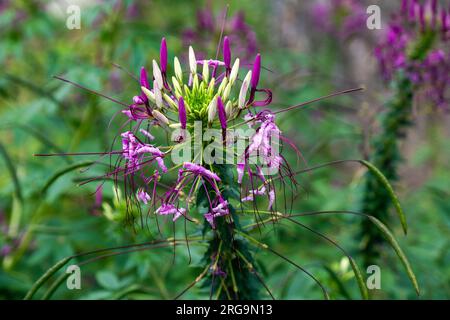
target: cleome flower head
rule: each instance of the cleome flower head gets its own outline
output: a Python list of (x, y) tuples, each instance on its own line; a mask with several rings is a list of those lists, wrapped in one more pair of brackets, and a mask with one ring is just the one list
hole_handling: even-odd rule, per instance
[[(266, 173), (260, 164), (251, 161), (253, 155), (259, 155), (269, 170), (279, 170), (283, 161), (282, 157), (278, 155), (272, 142), (272, 136), (282, 133), (275, 124), (275, 116), (269, 110), (254, 112), (249, 110), (270, 105), (272, 98), (271, 90), (259, 88), (261, 69), (261, 55), (257, 54), (251, 68), (242, 73), (240, 58), (233, 58), (229, 38), (225, 36), (222, 42), (223, 59), (197, 59), (193, 46), (188, 49), (189, 61), (184, 68), (178, 58), (174, 57), (172, 69), (169, 64), (166, 39), (162, 38), (159, 62), (153, 59), (151, 73), (143, 66), (140, 71), (140, 92), (132, 98), (132, 103), (121, 112), (127, 117), (126, 125), (131, 125), (131, 129), (121, 133), (122, 143), (121, 159), (118, 167), (111, 173), (116, 177), (123, 176), (126, 190), (130, 190), (128, 196), (140, 206), (149, 206), (158, 215), (172, 215), (174, 221), (183, 216), (191, 221), (190, 208), (200, 190), (207, 195), (208, 208), (203, 218), (215, 229), (217, 218), (229, 215), (229, 201), (225, 198), (221, 189), (222, 181), (215, 164), (206, 165), (202, 159), (195, 158), (181, 163), (168, 169), (168, 157), (175, 147), (189, 142), (188, 137), (195, 132), (196, 123), (201, 123), (200, 129), (202, 134), (209, 129), (214, 129), (222, 132), (221, 136), (224, 147), (231, 145), (241, 137), (226, 138), (229, 127), (248, 123), (255, 131), (249, 135), (248, 146), (238, 153), (238, 164), (234, 170), (238, 177), (237, 182), (242, 185), (244, 175), (248, 173), (249, 183), (254, 184), (253, 176), (265, 185), (261, 187), (254, 186), (243, 191), (251, 195), (242, 201), (256, 201), (255, 195), (267, 195), (270, 210), (274, 203), (276, 193), (265, 177)], [(180, 130), (175, 139), (165, 146), (157, 146), (155, 136), (149, 132), (157, 127)], [(157, 187), (166, 173), (180, 165), (176, 182), (162, 195), (156, 194)]]
[[(117, 156), (111, 171), (101, 176), (87, 179), (81, 184), (112, 178), (118, 191), (120, 186), (125, 194), (127, 221), (134, 221), (135, 214), (147, 210), (147, 215), (170, 216), (175, 222), (181, 217), (197, 224), (199, 214), (214, 230), (217, 226), (217, 220), (226, 218), (228, 222), (232, 222), (233, 202), (235, 207), (253, 201), (253, 210), (257, 210), (256, 201), (266, 195), (269, 210), (275, 210), (276, 202), (275, 179), (284, 187), (286, 178), (290, 180), (290, 186), (296, 187), (295, 175), (279, 151), (281, 144), (286, 141), (276, 123), (275, 112), (258, 109), (269, 105), (272, 100), (272, 90), (260, 87), (262, 56), (257, 54), (250, 68), (243, 70), (239, 57), (233, 57), (229, 38), (225, 36), (222, 42), (222, 59), (197, 59), (194, 48), (188, 47), (189, 60), (183, 68), (178, 58), (174, 56), (173, 65), (169, 65), (166, 39), (162, 38), (159, 61), (153, 60), (151, 73), (144, 67), (140, 68), (139, 92), (133, 96), (129, 105), (110, 99), (124, 107), (121, 111), (126, 120), (120, 129), (121, 149), (100, 153), (89, 153), (111, 156)], [(182, 160), (176, 155), (180, 148), (183, 152)], [(177, 170), (178, 175), (175, 181), (171, 173)], [(190, 148), (194, 141), (194, 151)], [(243, 131), (235, 132), (236, 127)], [(165, 139), (160, 136), (166, 132)]]
[[(149, 83), (146, 68), (141, 68), (141, 94), (134, 97), (133, 102), (123, 113), (132, 121), (138, 121), (146, 119), (154, 120), (159, 124), (190, 129), (195, 121), (201, 121), (207, 123), (210, 127), (216, 124), (225, 129), (227, 121), (231, 121), (237, 118), (243, 110), (251, 105), (264, 106), (271, 102), (271, 92), (266, 90), (267, 97), (261, 101), (255, 101), (255, 95), (258, 90), (257, 86), (260, 70), (260, 55), (256, 56), (254, 70), (249, 71), (241, 84), (237, 81), (240, 69), (240, 59), (236, 58), (231, 64), (231, 57), (229, 41), (226, 36), (223, 42), (225, 61), (211, 59), (205, 60), (197, 60), (193, 47), (189, 47), (189, 70), (186, 75), (183, 71), (178, 57), (174, 57), (174, 74), (169, 77), (166, 72), (167, 64), (167, 49), (161, 50), (161, 66), (153, 59), (153, 87)], [(176, 123), (169, 120), (171, 113), (175, 115)], [(163, 39), (161, 47), (166, 48), (165, 39)]]

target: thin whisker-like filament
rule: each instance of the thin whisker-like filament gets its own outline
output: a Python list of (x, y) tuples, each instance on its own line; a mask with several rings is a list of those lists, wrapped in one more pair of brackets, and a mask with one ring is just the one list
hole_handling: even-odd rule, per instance
[(53, 76), (54, 78), (70, 84), (75, 86), (79, 88), (87, 91), (91, 93), (109, 100), (117, 104), (121, 105), (125, 107), (128, 107), (128, 105), (113, 98), (107, 96), (101, 93), (91, 89), (89, 89), (83, 86), (69, 80), (61, 77), (59, 76)]

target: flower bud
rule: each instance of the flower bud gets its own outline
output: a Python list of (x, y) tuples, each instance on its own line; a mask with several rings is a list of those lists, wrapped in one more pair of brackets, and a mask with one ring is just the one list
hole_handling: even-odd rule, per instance
[(204, 59), (203, 66), (203, 70), (202, 74), (204, 83), (206, 83), (207, 84), (209, 80), (209, 65), (207, 61), (205, 60)]
[(240, 61), (239, 59), (236, 59), (231, 71), (230, 76), (230, 83), (234, 83), (234, 82), (236, 79), (238, 74)]
[(186, 111), (183, 97), (181, 97), (178, 99), (178, 103), (179, 119), (181, 124), (181, 128), (184, 129), (186, 129), (187, 119)]
[(155, 79), (154, 84), (154, 90), (155, 102), (157, 106), (157, 107), (161, 109), (163, 107), (162, 94), (161, 90), (157, 81)]
[(143, 86), (141, 88), (142, 92), (146, 95), (149, 100), (154, 103), (156, 102), (154, 93), (150, 90)]
[(162, 89), (164, 87), (163, 80), (162, 76), (161, 71), (156, 61), (154, 59), (153, 61), (153, 76), (155, 81), (158, 85), (158, 88)]
[(217, 106), (219, 119), (221, 126), (222, 130), (225, 130), (227, 126), (227, 119), (225, 109), (222, 100), (220, 96), (218, 96), (217, 99)]
[(167, 69), (167, 56), (168, 56), (167, 52), (167, 48), (166, 39), (164, 38), (162, 38), (160, 49), (160, 59), (161, 71), (162, 73), (166, 73)]
[(146, 69), (143, 67), (141, 67), (140, 80), (140, 85), (146, 88), (149, 88), (149, 86), (147, 74)]
[(197, 70), (197, 63), (194, 51), (191, 45), (189, 48), (189, 60), (190, 70), (191, 74), (196, 74)]
[(165, 117), (162, 113), (155, 109), (152, 112), (153, 117), (159, 121), (159, 122), (164, 124), (167, 125), (169, 124), (169, 121), (166, 116)]
[(225, 107), (225, 110), (227, 118), (231, 118), (233, 114), (233, 105), (231, 101), (228, 101)]
[(231, 65), (231, 51), (230, 46), (229, 39), (226, 35), (223, 40), (223, 56), (225, 65), (227, 70), (229, 70)]
[(238, 102), (238, 108), (241, 109), (245, 108), (246, 101), (246, 97), (248, 90), (251, 78), (252, 78), (252, 71), (249, 71), (246, 76), (242, 84), (239, 95)]
[(217, 97), (215, 96), (211, 101), (207, 108), (208, 110), (208, 123), (212, 123), (213, 122), (216, 115), (217, 107)]
[(257, 86), (259, 82), (261, 65), (261, 58), (260, 54), (257, 54), (253, 66), (251, 80), (251, 87), (253, 91), (257, 89)]
[(177, 57), (175, 57), (174, 60), (174, 70), (176, 78), (182, 83), (182, 77), (183, 73), (182, 70), (180, 63)]

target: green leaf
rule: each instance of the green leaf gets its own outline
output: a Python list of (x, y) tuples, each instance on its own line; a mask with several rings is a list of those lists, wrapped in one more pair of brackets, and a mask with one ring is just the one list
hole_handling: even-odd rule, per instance
[(120, 283), (117, 277), (114, 273), (107, 271), (101, 271), (97, 273), (96, 274), (96, 278), (98, 283), (104, 288), (110, 290), (116, 290), (120, 288)]
[(326, 265), (323, 265), (324, 269), (329, 275), (333, 282), (334, 281), (335, 282), (340, 292), (346, 299), (351, 300), (352, 300), (352, 298), (350, 294), (346, 289), (344, 284), (341, 280), (340, 277), (333, 269)]
[(369, 296), (367, 288), (363, 277), (361, 271), (358, 266), (357, 264), (352, 257), (348, 256), (349, 261), (354, 273), (362, 296), (364, 300), (368, 300), (369, 298)]
[(375, 224), (392, 247), (401, 261), (405, 268), (408, 276), (410, 279), (416, 291), (417, 295), (420, 295), (420, 291), (418, 283), (416, 277), (406, 256), (403, 252), (399, 245), (397, 241), (389, 229), (380, 221), (376, 218), (372, 216), (367, 217)]
[(20, 202), (23, 202), (23, 198), (21, 185), (19, 180), (17, 176), (17, 172), (13, 162), (10, 157), (6, 149), (7, 148), (4, 148), (3, 144), (0, 143), (0, 155), (3, 157), (4, 161), (13, 181), (15, 192)]
[(392, 187), (387, 179), (380, 170), (379, 170), (373, 165), (369, 162), (364, 160), (360, 160), (360, 162), (368, 168), (370, 172), (374, 174), (384, 186), (387, 190), (389, 194), (390, 198), (393, 203), (400, 220), (404, 233), (407, 234), (407, 226), (406, 217), (401, 206), (397, 196), (394, 191)]

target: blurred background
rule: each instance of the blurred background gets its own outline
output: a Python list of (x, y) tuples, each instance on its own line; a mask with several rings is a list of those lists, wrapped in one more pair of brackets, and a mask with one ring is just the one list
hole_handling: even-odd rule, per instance
[[(324, 13), (330, 1), (269, 0), (189, 1), (174, 0), (128, 1), (40, 1), (0, 0), (0, 287), (0, 299), (21, 299), (36, 280), (59, 259), (80, 252), (147, 241), (150, 237), (144, 230), (127, 227), (123, 222), (124, 203), (115, 197), (112, 182), (105, 182), (101, 194), (96, 183), (77, 186), (80, 181), (102, 173), (103, 168), (96, 165), (80, 173), (83, 162), (95, 160), (90, 157), (32, 157), (35, 153), (94, 152), (108, 150), (121, 125), (119, 121), (109, 122), (120, 109), (112, 102), (53, 78), (58, 75), (128, 104), (139, 88), (131, 75), (138, 76), (141, 65), (150, 68), (152, 59), (158, 57), (161, 38), (167, 37), (170, 62), (174, 55), (184, 58), (191, 43), (199, 54), (214, 56), (226, 7), (229, 6), (225, 32), (233, 36), (239, 53), (249, 66), (256, 52), (261, 52), (265, 69), (261, 79), (275, 93), (272, 108), (286, 107), (341, 90), (364, 86), (364, 91), (320, 102), (278, 117), (278, 123), (284, 134), (298, 146), (310, 166), (341, 159), (367, 159), (370, 154), (370, 139), (379, 129), (378, 119), (392, 93), (380, 74), (374, 54), (375, 45), (393, 11), (398, 9), (398, 4), (391, 1), (358, 1), (349, 19), (347, 12)], [(394, 217), (389, 224), (410, 260), (422, 290), (421, 299), (450, 299), (450, 115), (414, 105), (413, 123), (401, 144), (403, 161), (395, 188), (406, 213), (410, 229), (406, 238)], [(203, 270), (198, 264), (203, 250), (191, 249), (192, 263), (185, 248), (179, 248), (173, 261), (173, 249), (138, 252), (100, 260), (83, 267), (82, 290), (69, 290), (63, 285), (53, 295), (54, 299), (172, 299)], [(320, 240), (316, 236), (290, 224), (280, 223), (264, 231), (265, 241), (294, 261), (298, 261), (321, 280), (335, 299), (358, 299), (359, 295), (349, 263), (336, 248)], [(347, 164), (320, 169), (299, 177), (300, 191), (293, 204), (293, 212), (325, 210), (358, 210), (365, 169)], [(321, 293), (311, 280), (281, 260), (276, 260), (261, 252), (256, 256), (268, 285), (278, 299), (321, 299)], [(388, 249), (380, 253), (381, 289), (373, 293), (373, 297), (381, 299), (417, 299), (414, 291), (394, 252)], [(336, 240), (358, 259), (360, 217), (342, 216), (302, 217), (304, 222)], [(374, 2), (381, 8), (382, 30), (370, 30), (365, 26), (367, 6)], [(70, 29), (71, 4), (80, 8), (80, 28)], [(200, 287), (188, 291), (183, 297), (194, 299), (208, 297), (207, 289)], [(296, 154), (287, 154), (295, 169)]]

